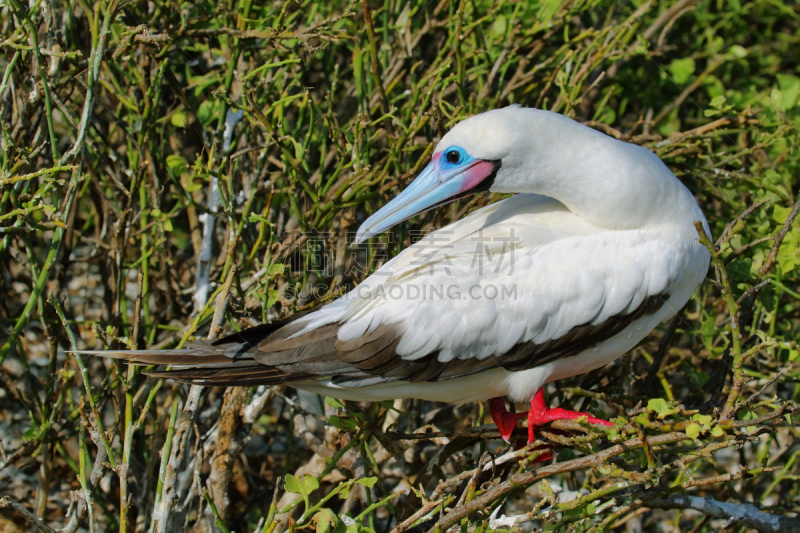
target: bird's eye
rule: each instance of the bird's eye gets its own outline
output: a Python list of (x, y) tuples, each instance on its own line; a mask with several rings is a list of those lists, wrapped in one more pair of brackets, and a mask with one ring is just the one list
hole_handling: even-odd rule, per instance
[(459, 161), (461, 156), (459, 152), (456, 150), (452, 150), (448, 152), (447, 151), (446, 157), (447, 161), (452, 164), (457, 164)]

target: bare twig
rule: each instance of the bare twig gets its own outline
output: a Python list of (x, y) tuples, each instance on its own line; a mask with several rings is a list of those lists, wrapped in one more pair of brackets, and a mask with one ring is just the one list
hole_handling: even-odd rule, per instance
[[(176, 505), (179, 499), (176, 485), (178, 473), (182, 468), (188, 454), (193, 424), (200, 401), (202, 386), (192, 385), (183, 408), (178, 426), (176, 430), (163, 482), (162, 494), (159, 507), (154, 512), (153, 520), (156, 525), (155, 531), (162, 532), (167, 530), (171, 514), (170, 510)], [(208, 338), (216, 338), (221, 331), (221, 324), (224, 318), (224, 310), (228, 301), (235, 270), (233, 267), (229, 272), (228, 278), (222, 290), (218, 296), (214, 316), (209, 333)]]
[(648, 501), (647, 505), (652, 508), (671, 509), (693, 509), (714, 517), (736, 520), (740, 526), (755, 529), (762, 533), (788, 533), (800, 531), (800, 519), (791, 517), (761, 512), (756, 506), (751, 504), (729, 503), (721, 502), (712, 498), (684, 495), (673, 495), (665, 499), (656, 499)]
[(776, 262), (778, 253), (783, 242), (800, 210), (800, 199), (798, 199), (793, 206), (784, 224), (779, 232), (775, 237), (775, 241), (771, 250), (765, 261), (759, 269), (757, 280), (759, 281), (770, 272)]
[(218, 435), (211, 462), (211, 470), (208, 480), (211, 496), (216, 505), (217, 516), (223, 523), (227, 521), (230, 501), (228, 490), (234, 472), (233, 468), (235, 460), (241, 452), (243, 445), (243, 438), (249, 430), (249, 426), (243, 424), (242, 414), (247, 396), (247, 389), (242, 387), (235, 387), (227, 390), (224, 395), (218, 427)]
[(0, 459), (0, 471), (13, 464), (20, 459), (29, 455), (38, 447), (39, 443), (34, 440), (27, 441), (11, 454)]
[(472, 501), (454, 509), (440, 519), (432, 530), (439, 528), (442, 532), (463, 518), (475, 512), (484, 508), (492, 502), (520, 487), (525, 487), (554, 474), (563, 473), (585, 468), (598, 467), (613, 457), (633, 448), (639, 448), (645, 445), (653, 446), (667, 444), (686, 439), (686, 433), (675, 432), (644, 439), (638, 438), (627, 441), (623, 444), (615, 446), (592, 455), (537, 469), (535, 471), (512, 475), (511, 478), (490, 489)]
[(731, 221), (725, 228), (715, 244), (718, 249), (730, 240), (733, 235), (743, 227), (743, 220), (762, 206), (770, 202), (775, 198), (769, 197), (753, 204)]
[(93, 110), (96, 86), (102, 64), (109, 31), (112, 23), (115, 16), (118, 0), (113, 0), (105, 6), (103, 21), (99, 34), (96, 41), (96, 45), (92, 51), (89, 59), (90, 63), (90, 68), (88, 72), (87, 84), (87, 90), (77, 138), (72, 148), (63, 156), (63, 160), (68, 160), (76, 156), (83, 148), (86, 135)]
[(42, 520), (37, 518), (23, 506), (16, 502), (9, 496), (4, 496), (0, 501), (0, 509), (11, 509), (21, 516), (32, 526), (44, 533), (57, 533), (59, 532), (43, 523)]

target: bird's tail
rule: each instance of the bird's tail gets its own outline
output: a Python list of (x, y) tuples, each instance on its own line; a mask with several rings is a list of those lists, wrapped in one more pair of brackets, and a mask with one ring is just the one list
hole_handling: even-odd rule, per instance
[(289, 332), (276, 335), (279, 329), (297, 320), (300, 316), (296, 316), (251, 328), (214, 340), (197, 340), (189, 343), (181, 349), (109, 350), (95, 350), (79, 351), (75, 353), (95, 355), (120, 360), (130, 364), (145, 366), (167, 366), (167, 370), (149, 370), (144, 373), (150, 376), (177, 379), (188, 382), (208, 386), (235, 386), (270, 385), (306, 379), (315, 376), (305, 373), (288, 371), (279, 367), (258, 362), (256, 358), (260, 343), (273, 337), (286, 337), (288, 333), (297, 328), (289, 328)]

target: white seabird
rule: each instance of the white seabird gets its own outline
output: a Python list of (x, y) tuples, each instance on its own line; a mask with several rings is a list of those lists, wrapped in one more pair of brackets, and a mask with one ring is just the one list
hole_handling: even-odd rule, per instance
[[(556, 113), (513, 106), (473, 116), (457, 124), (437, 145), (430, 164), (407, 189), (363, 223), (356, 239), (362, 241), (424, 211), (477, 192), (521, 193), (479, 210), (403, 250), (348, 294), (316, 311), (245, 330), (218, 340), (193, 342), (179, 350), (147, 350), (100, 353), (144, 365), (173, 365), (170, 370), (153, 374), (205, 385), (245, 386), (284, 383), (334, 398), (363, 401), (409, 398), (456, 403), (487, 401), (503, 438), (508, 440), (520, 415), (506, 412), (504, 398), (530, 403), (528, 433), (532, 443), (534, 427), (556, 419), (589, 415), (545, 407), (542, 385), (604, 366), (631, 349), (662, 321), (678, 313), (707, 274), (710, 256), (699, 240), (694, 223), (699, 220), (709, 236), (708, 224), (694, 197), (657, 156), (642, 147), (619, 141)], [(608, 423), (590, 416), (589, 422)]]

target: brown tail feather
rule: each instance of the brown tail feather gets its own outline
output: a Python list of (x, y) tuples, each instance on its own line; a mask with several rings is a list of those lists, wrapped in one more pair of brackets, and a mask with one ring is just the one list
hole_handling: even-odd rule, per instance
[(142, 365), (209, 365), (226, 364), (231, 363), (231, 359), (222, 354), (206, 355), (198, 355), (194, 353), (187, 353), (182, 350), (174, 350), (174, 352), (169, 354), (157, 353), (146, 353), (133, 355), (128, 358), (128, 362), (133, 364)]
[(330, 325), (294, 338), (289, 338), (304, 327), (304, 321), (296, 322), (303, 314), (246, 329), (216, 340), (197, 340), (189, 343), (183, 349), (92, 352), (101, 355), (124, 360), (130, 364), (143, 365), (161, 365), (174, 368), (145, 372), (149, 376), (186, 381), (208, 386), (236, 386), (269, 385), (315, 378), (337, 372), (346, 374), (352, 371), (353, 367), (337, 360), (334, 346), (338, 325)]
[(263, 379), (273, 383), (282, 383), (293, 376), (279, 369), (260, 366), (258, 367), (249, 366), (241, 368), (214, 369), (196, 368), (145, 372), (151, 376), (191, 381), (204, 380), (233, 379), (241, 380), (256, 379)]
[[(183, 377), (179, 379), (194, 384), (206, 386), (241, 386), (276, 385), (293, 381), (299, 381), (313, 379), (319, 376), (308, 374), (275, 374), (269, 371), (263, 373), (255, 371), (249, 374), (245, 377), (239, 376), (229, 376), (225, 374), (205, 377)], [(172, 377), (169, 372), (164, 373), (155, 373), (149, 375), (157, 375), (160, 377)]]
[(201, 367), (187, 368), (181, 368), (158, 371), (151, 371), (145, 372), (147, 375), (172, 378), (175, 379), (203, 379), (222, 376), (251, 376), (257, 373), (262, 374), (261, 370), (268, 370), (263, 374), (272, 375), (279, 378), (286, 378), (287, 374), (277, 369), (268, 369), (259, 365), (253, 366), (221, 368), (205, 368)]

